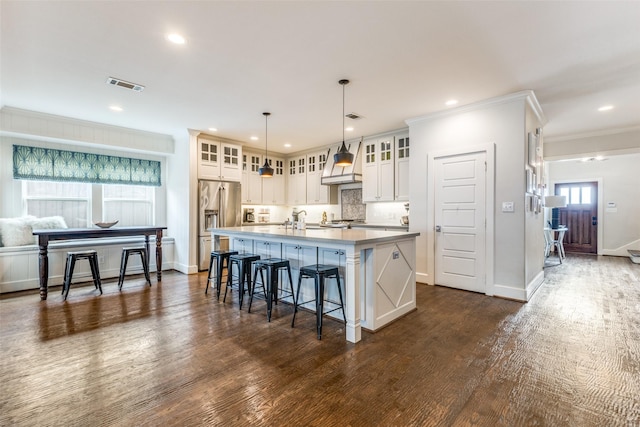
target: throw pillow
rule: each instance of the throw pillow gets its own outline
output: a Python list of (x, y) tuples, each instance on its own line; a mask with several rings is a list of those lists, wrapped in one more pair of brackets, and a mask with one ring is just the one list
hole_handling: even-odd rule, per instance
[(2, 235), (2, 241), (5, 247), (17, 246), (21, 246), (35, 244), (36, 238), (32, 233), (32, 228), (30, 222), (34, 217), (23, 217), (21, 218), (7, 218), (0, 222), (0, 232)]

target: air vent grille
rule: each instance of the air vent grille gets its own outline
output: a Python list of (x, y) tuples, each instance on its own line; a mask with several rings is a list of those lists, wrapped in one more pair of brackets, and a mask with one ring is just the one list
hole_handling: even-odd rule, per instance
[(142, 85), (137, 84), (129, 82), (119, 79), (111, 77), (110, 76), (107, 80), (107, 84), (108, 84), (139, 92), (143, 91), (145, 87)]
[(363, 117), (355, 113), (349, 113), (344, 116), (350, 119), (355, 120), (362, 118)]

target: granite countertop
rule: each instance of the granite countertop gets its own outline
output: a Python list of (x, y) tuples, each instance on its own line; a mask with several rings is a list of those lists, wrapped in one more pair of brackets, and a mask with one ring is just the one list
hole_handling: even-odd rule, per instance
[(299, 230), (279, 225), (263, 225), (256, 225), (237, 227), (232, 227), (216, 229), (213, 233), (222, 235), (248, 237), (246, 238), (274, 238), (280, 240), (307, 240), (319, 242), (335, 242), (353, 244), (386, 242), (417, 236), (421, 233), (397, 230), (389, 231), (376, 229), (354, 228), (350, 229), (342, 228), (320, 227), (313, 227)]

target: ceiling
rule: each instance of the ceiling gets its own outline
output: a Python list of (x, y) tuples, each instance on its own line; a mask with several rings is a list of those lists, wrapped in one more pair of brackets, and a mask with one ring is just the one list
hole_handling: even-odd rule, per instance
[[(527, 89), (533, 89), (546, 116), (545, 136), (550, 138), (638, 126), (640, 117), (640, 1), (619, 2), (514, 2), (282, 1), (1, 1), (0, 105), (172, 135), (178, 143), (188, 140), (188, 129), (200, 130), (258, 147), (264, 147), (265, 127), (264, 111), (271, 111), (268, 127), (269, 150), (287, 153), (342, 141), (342, 77), (352, 80), (345, 88), (345, 112), (364, 116), (358, 120), (344, 119), (354, 130), (345, 134), (347, 139), (406, 127), (405, 120), (444, 110), (448, 99), (457, 99), (459, 106)], [(140, 93), (105, 84), (109, 76), (146, 86)], [(186, 37), (185, 45), (171, 44), (165, 37), (174, 31)], [(603, 105), (614, 105), (608, 113), (596, 110)], [(123, 112), (110, 111), (112, 105), (121, 106)]]

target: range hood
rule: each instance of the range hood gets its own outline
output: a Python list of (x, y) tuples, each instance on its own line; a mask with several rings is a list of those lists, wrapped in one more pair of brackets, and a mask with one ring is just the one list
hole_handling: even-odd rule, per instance
[(362, 167), (360, 157), (359, 157), (362, 144), (362, 139), (359, 141), (345, 142), (349, 152), (354, 155), (353, 163), (349, 166), (343, 167), (335, 165), (333, 155), (331, 152), (325, 166), (321, 179), (321, 184), (325, 185), (329, 185), (353, 183), (357, 183), (362, 182)]

